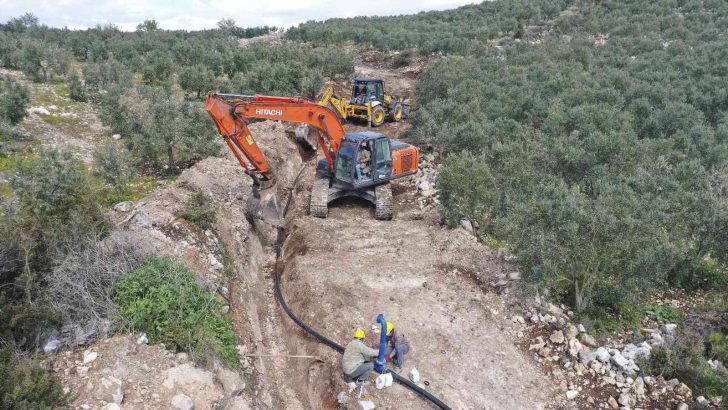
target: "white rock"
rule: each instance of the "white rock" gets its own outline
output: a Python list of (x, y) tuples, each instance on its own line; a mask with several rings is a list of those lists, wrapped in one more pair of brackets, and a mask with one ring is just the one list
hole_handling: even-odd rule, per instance
[(703, 406), (709, 406), (710, 404), (710, 402), (703, 396), (698, 396), (696, 400), (698, 404), (702, 405)]
[(568, 400), (572, 400), (578, 396), (578, 391), (576, 390), (569, 390), (566, 392), (566, 396)]
[(120, 140), (122, 137), (122, 135), (117, 133), (118, 134), (113, 134), (112, 137), (113, 140)]
[(213, 270), (220, 270), (224, 269), (224, 268), (223, 264), (219, 262), (219, 261), (213, 254), (209, 254), (208, 256), (209, 262)]
[(599, 347), (596, 351), (596, 359), (603, 363), (606, 363), (610, 361), (611, 356), (607, 349), (603, 347)]
[(635, 400), (633, 396), (627, 393), (621, 393), (618, 399), (618, 403), (623, 406), (626, 407), (630, 407), (634, 405), (635, 404)]
[(619, 369), (625, 373), (630, 375), (634, 373), (640, 369), (633, 361), (629, 359), (624, 357), (621, 353), (618, 352), (611, 357), (612, 364), (613, 362)]
[(31, 113), (46, 115), (50, 115), (50, 114), (49, 110), (44, 107), (40, 106), (41, 107), (31, 107), (28, 111)]
[(219, 366), (216, 371), (216, 377), (222, 385), (224, 390), (227, 395), (236, 396), (245, 389), (246, 385), (238, 373), (232, 370)]
[(587, 364), (596, 360), (597, 358), (597, 352), (586, 348), (581, 350), (579, 354), (579, 359), (580, 363), (585, 364)]
[(643, 397), (645, 394), (645, 383), (642, 377), (638, 377), (634, 382), (633, 386), (633, 390), (635, 394), (639, 397)]
[(581, 324), (578, 324), (577, 328), (580, 334), (581, 333), (585, 333), (586, 331), (586, 330), (583, 324), (579, 323)]
[(660, 346), (664, 345), (664, 339), (660, 333), (659, 332), (655, 332), (651, 334), (650, 344), (651, 342), (652, 346)]
[(550, 336), (549, 339), (552, 343), (559, 344), (563, 344), (565, 340), (563, 332), (559, 330), (555, 330)]
[(508, 274), (508, 279), (511, 280), (519, 280), (521, 279), (521, 275), (519, 271), (513, 271), (509, 273)]
[(139, 337), (137, 338), (136, 343), (139, 345), (144, 345), (148, 344), (148, 338), (146, 333), (141, 333)]
[(596, 347), (597, 343), (595, 339), (590, 335), (586, 333), (581, 333), (580, 338), (581, 343), (587, 346), (592, 347)]
[(194, 409), (194, 403), (192, 399), (188, 396), (181, 393), (174, 396), (171, 402), (171, 407), (175, 409), (182, 410), (190, 410)]
[(689, 410), (689, 406), (686, 403), (682, 402), (676, 407), (676, 410)]
[(113, 402), (119, 404), (123, 401), (124, 395), (122, 385), (122, 381), (116, 377), (110, 376), (106, 376), (101, 378), (101, 398), (108, 402)]
[(126, 201), (115, 204), (113, 208), (115, 211), (124, 213), (128, 212), (132, 210), (134, 206), (134, 202), (132, 201)]
[(86, 352), (88, 353), (84, 353), (83, 359), (83, 363), (85, 364), (90, 363), (96, 360), (98, 356), (98, 353), (96, 352)]
[(569, 340), (568, 349), (569, 354), (574, 357), (577, 357), (583, 348), (583, 346), (576, 338), (572, 338), (574, 339)]
[(631, 343), (624, 346), (623, 350), (621, 351), (621, 355), (626, 358), (633, 361), (641, 358), (644, 359), (649, 359), (651, 354), (651, 346), (645, 342), (641, 343), (638, 347)]
[(59, 340), (54, 339), (49, 341), (44, 345), (43, 349), (44, 353), (48, 354), (54, 352), (60, 347), (61, 343)]
[(462, 219), (460, 222), (461, 225), (464, 230), (470, 233), (473, 233), (473, 228), (472, 224), (469, 220), (465, 219)]
[(662, 326), (662, 331), (667, 334), (670, 335), (674, 335), (675, 331), (677, 327), (677, 324), (666, 324)]

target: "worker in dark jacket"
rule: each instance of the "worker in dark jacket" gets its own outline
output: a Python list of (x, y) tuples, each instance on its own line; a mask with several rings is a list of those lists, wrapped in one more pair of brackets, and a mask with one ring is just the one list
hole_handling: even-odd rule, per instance
[(387, 322), (387, 347), (385, 353), (385, 359), (389, 362), (393, 362), (396, 368), (399, 369), (403, 368), (404, 356), (410, 348), (404, 333), (395, 329), (392, 322)]
[(369, 375), (372, 371), (374, 367), (373, 359), (379, 356), (378, 350), (373, 349), (364, 344), (365, 332), (361, 329), (356, 329), (353, 340), (346, 346), (342, 360), (342, 369), (346, 377), (348, 382), (356, 380), (361, 381), (366, 380)]

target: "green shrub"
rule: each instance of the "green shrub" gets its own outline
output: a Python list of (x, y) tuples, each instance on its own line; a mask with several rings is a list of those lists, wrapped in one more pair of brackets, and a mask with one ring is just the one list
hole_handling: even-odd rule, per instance
[(708, 397), (717, 396), (727, 397), (728, 391), (728, 372), (723, 368), (713, 369), (707, 364), (707, 360), (702, 351), (688, 340), (679, 340), (674, 345), (668, 348), (664, 347), (655, 347), (651, 352), (651, 357), (649, 361), (640, 363), (642, 369), (646, 374), (661, 375), (666, 379), (676, 378), (690, 387), (693, 391), (694, 396), (703, 395)]
[(182, 263), (166, 258), (153, 258), (146, 262), (142, 267), (123, 277), (114, 285), (113, 294), (114, 300), (118, 305), (121, 318), (131, 330), (147, 332), (152, 343), (164, 343), (166, 347), (179, 351), (187, 351), (197, 362), (205, 362), (213, 357), (217, 357), (230, 366), (239, 366), (239, 354), (236, 348), (236, 337), (232, 328), (232, 321), (219, 313), (221, 303), (214, 295), (198, 283), (193, 273)]
[(415, 51), (413, 49), (409, 49), (398, 53), (392, 59), (391, 63), (393, 68), (399, 68), (407, 66), (411, 63), (415, 55)]
[(34, 362), (18, 358), (10, 345), (0, 349), (0, 390), (0, 409), (29, 410), (60, 408), (66, 404), (67, 398), (61, 385), (54, 380), (46, 370)]
[(685, 320), (685, 316), (684, 312), (679, 309), (670, 306), (662, 305), (648, 305), (645, 312), (656, 320), (660, 322), (667, 323), (677, 323), (681, 322)]
[(215, 210), (210, 199), (205, 196), (202, 192), (198, 192), (189, 199), (178, 215), (178, 216), (191, 222), (202, 230), (206, 230), (211, 227), (215, 220)]
[(712, 359), (720, 361), (724, 363), (728, 363), (728, 339), (725, 334), (715, 331), (710, 333), (707, 339), (708, 349), (708, 356)]
[(18, 124), (27, 115), (26, 110), (29, 100), (29, 93), (28, 88), (8, 78), (4, 78), (0, 83), (0, 121), (6, 121), (13, 125)]
[(68, 84), (69, 88), (69, 95), (71, 99), (82, 102), (86, 100), (86, 87), (78, 73), (74, 69), (69, 75), (67, 79)]

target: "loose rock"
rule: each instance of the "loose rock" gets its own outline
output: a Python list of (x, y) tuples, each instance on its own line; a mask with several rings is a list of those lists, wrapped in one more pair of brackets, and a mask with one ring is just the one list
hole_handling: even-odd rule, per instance
[(562, 331), (556, 330), (558, 331), (554, 331), (550, 336), (549, 339), (552, 343), (559, 344), (563, 344), (565, 340), (564, 335)]
[(184, 394), (177, 394), (172, 398), (171, 404), (172, 408), (180, 410), (192, 410), (194, 407), (194, 403), (192, 399), (188, 396)]

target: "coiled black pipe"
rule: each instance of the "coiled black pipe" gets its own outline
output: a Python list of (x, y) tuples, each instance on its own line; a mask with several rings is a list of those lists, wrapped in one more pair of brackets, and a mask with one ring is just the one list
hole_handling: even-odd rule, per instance
[[(319, 341), (343, 355), (344, 350), (343, 346), (324, 336), (296, 316), (290, 308), (283, 297), (281, 289), (281, 280), (282, 270), (279, 264), (277, 265), (273, 274), (275, 295), (279, 303), (288, 316), (300, 327)], [(431, 402), (439, 408), (443, 410), (451, 410), (448, 406), (435, 396), (429, 392), (421, 388), (407, 378), (403, 377), (396, 373), (390, 371), (394, 380), (408, 388)], [(275, 252), (277, 262), (280, 258), (282, 253), (282, 247), (285, 240), (285, 229), (280, 226), (277, 230), (277, 238)], [(283, 213), (284, 217), (287, 212), (293, 196), (293, 192), (306, 165), (304, 165), (295, 180), (293, 186), (289, 189), (289, 193)]]

